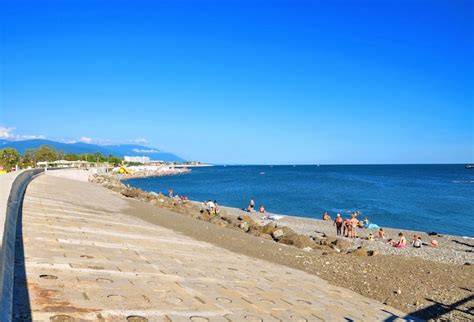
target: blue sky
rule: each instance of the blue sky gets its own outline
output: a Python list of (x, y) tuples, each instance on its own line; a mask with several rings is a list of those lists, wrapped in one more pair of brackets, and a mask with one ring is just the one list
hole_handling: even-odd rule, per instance
[(0, 9), (1, 43), (0, 138), (20, 139), (30, 136), (42, 136), (55, 140), (121, 143), (136, 141), (188, 158), (217, 163), (428, 163), (473, 162), (474, 14), (474, 1), (419, 1), (413, 0), (327, 1), (48, 1), (2, 1)]

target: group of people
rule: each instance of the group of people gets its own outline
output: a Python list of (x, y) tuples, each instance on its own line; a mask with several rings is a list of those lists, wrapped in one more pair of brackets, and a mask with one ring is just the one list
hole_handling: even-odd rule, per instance
[[(372, 232), (368, 234), (367, 240), (371, 241), (376, 239), (385, 240), (385, 231), (377, 225), (369, 222), (367, 217), (363, 220), (358, 220), (357, 217), (361, 212), (357, 211), (351, 213), (350, 218), (343, 219), (340, 213), (337, 214), (332, 224), (336, 227), (336, 232), (337, 236), (342, 236), (350, 238), (357, 238), (357, 228), (362, 228), (378, 230), (377, 236), (372, 233)], [(431, 245), (433, 247), (438, 247), (438, 243), (436, 240), (432, 240), (430, 244), (428, 244), (422, 241), (421, 236), (414, 234), (412, 241), (412, 246), (415, 248), (420, 248), (427, 245)], [(394, 247), (399, 248), (403, 248), (407, 246), (407, 240), (402, 231), (398, 235), (398, 240), (388, 239), (388, 243)], [(324, 212), (322, 218), (325, 221), (332, 221), (331, 216), (326, 212)]]
[(200, 212), (202, 213), (206, 212), (211, 215), (215, 215), (219, 214), (221, 210), (220, 209), (216, 200), (212, 201), (213, 200), (208, 200), (207, 202), (203, 202), (201, 206)]
[[(343, 219), (340, 213), (337, 214), (332, 224), (336, 227), (336, 232), (337, 236), (342, 236), (350, 238), (357, 238), (357, 228), (367, 228), (374, 229), (379, 228), (378, 225), (373, 224), (369, 223), (368, 219), (363, 220), (358, 220), (357, 216), (361, 213), (356, 211), (351, 214), (350, 218)], [(329, 214), (326, 211), (323, 215), (323, 220), (328, 221), (332, 220)]]
[[(430, 244), (423, 242), (421, 236), (414, 234), (412, 240), (411, 245), (415, 248), (421, 248), (424, 246), (438, 247), (438, 241), (433, 239)], [(397, 248), (403, 248), (407, 246), (407, 240), (403, 233), (401, 232), (397, 235), (399, 236), (399, 240), (398, 241), (389, 239), (388, 243)]]
[(173, 189), (168, 189), (168, 197), (172, 199), (176, 202), (183, 202), (188, 201), (188, 197), (184, 196), (181, 196), (177, 194), (174, 194), (174, 193)]
[[(256, 212), (255, 205), (255, 203), (254, 198), (250, 198), (249, 205), (244, 210), (248, 212)], [(261, 205), (258, 212), (261, 213), (266, 213), (266, 211), (263, 205)]]

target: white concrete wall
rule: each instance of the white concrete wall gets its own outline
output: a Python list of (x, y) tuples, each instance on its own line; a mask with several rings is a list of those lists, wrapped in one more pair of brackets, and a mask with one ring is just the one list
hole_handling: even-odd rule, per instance
[[(3, 239), (6, 215), (7, 206), (11, 188), (14, 181), (19, 174), (23, 172), (23, 170), (12, 172), (0, 176), (0, 249), (2, 249), (2, 243)], [(1, 257), (0, 260), (1, 261)]]

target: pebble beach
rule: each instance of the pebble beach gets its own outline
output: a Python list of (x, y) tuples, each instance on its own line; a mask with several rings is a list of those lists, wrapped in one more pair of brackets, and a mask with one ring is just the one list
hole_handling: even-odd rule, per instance
[[(369, 242), (366, 238), (370, 233), (377, 234), (377, 230), (357, 228), (358, 238), (352, 239), (342, 237), (345, 239), (352, 242), (354, 249), (362, 246), (368, 249), (377, 251), (381, 254), (403, 256), (421, 258), (426, 260), (459, 265), (474, 265), (474, 238), (441, 234), (433, 235), (427, 235), (431, 232), (424, 232), (383, 227), (386, 238), (382, 240), (378, 239)], [(308, 236), (322, 235), (327, 236), (336, 236), (336, 230), (332, 222), (295, 216), (273, 214), (267, 213), (264, 215), (282, 217), (280, 220), (273, 220), (263, 219), (262, 214), (245, 212), (239, 209), (228, 207), (222, 207), (228, 213), (238, 216), (244, 213), (250, 215), (255, 221), (259, 222), (263, 225), (273, 221), (278, 225), (289, 227), (301, 234)], [(415, 248), (411, 246), (412, 235), (420, 236), (425, 243), (429, 244), (433, 240), (437, 240), (440, 245), (436, 248), (428, 245), (421, 248)], [(403, 232), (409, 242), (406, 248), (395, 248), (388, 243), (389, 239), (397, 240), (399, 232)]]

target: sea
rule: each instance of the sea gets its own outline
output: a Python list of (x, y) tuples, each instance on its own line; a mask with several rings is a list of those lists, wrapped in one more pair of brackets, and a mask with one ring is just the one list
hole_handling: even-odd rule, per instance
[(125, 182), (130, 185), (148, 191), (167, 193), (168, 189), (173, 189), (175, 193), (197, 201), (215, 200), (221, 205), (240, 208), (247, 208), (250, 198), (254, 198), (257, 209), (263, 204), (267, 211), (272, 213), (321, 219), (326, 210), (333, 218), (338, 212), (347, 218), (353, 210), (361, 211), (360, 218), (366, 218), (379, 226), (455, 235), (474, 237), (474, 169), (469, 170), (463, 165), (276, 165), (261, 165), (259, 166), (218, 166), (195, 168), (189, 173), (172, 176), (131, 179)]

